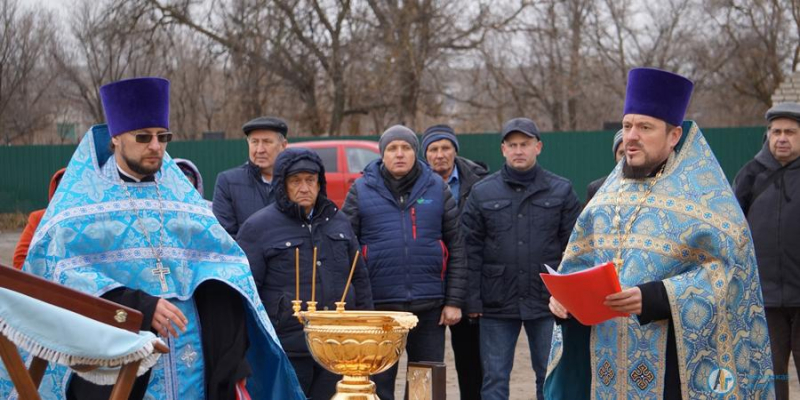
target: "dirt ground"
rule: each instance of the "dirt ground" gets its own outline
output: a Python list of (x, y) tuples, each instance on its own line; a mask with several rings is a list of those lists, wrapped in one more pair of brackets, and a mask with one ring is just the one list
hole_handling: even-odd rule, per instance
[[(516, 349), (514, 367), (512, 372), (510, 392), (510, 400), (531, 400), (535, 398), (535, 377), (530, 365), (530, 354), (526, 336), (522, 331)], [(448, 329), (445, 357), (447, 368), (446, 376), (447, 384), (447, 400), (459, 400), (459, 394), (452, 350), (449, 341), (449, 331)], [(11, 264), (13, 253), (20, 231), (0, 231), (0, 263), (7, 265)], [(789, 370), (791, 398), (800, 400), (800, 388), (793, 364), (790, 360)], [(396, 398), (402, 400), (405, 375), (404, 370), (406, 359), (405, 354), (401, 359), (401, 366), (396, 385)]]

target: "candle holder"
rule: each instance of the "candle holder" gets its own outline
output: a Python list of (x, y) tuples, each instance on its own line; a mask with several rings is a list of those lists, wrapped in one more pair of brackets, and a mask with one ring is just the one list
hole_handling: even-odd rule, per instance
[(315, 301), (307, 301), (307, 312), (312, 313), (317, 311), (317, 304), (319, 304)]
[(299, 318), (299, 314), (302, 309), (302, 301), (300, 300), (292, 300), (292, 308), (294, 312), (293, 315), (294, 316)]
[(332, 373), (342, 375), (342, 379), (337, 384), (337, 392), (330, 400), (380, 400), (376, 393), (376, 386), (369, 377), (387, 370), (399, 360), (405, 348), (409, 330), (415, 327), (418, 321), (417, 317), (406, 312), (368, 311), (301, 311), (298, 317), (303, 325), (307, 345), (316, 362)]
[(299, 298), (299, 252), (296, 252), (296, 293), (298, 300), (291, 301), (294, 315), (304, 327), (304, 332), (307, 345), (315, 361), (329, 371), (343, 377), (337, 384), (336, 393), (331, 400), (380, 400), (376, 393), (376, 385), (370, 380), (370, 376), (387, 370), (397, 363), (405, 349), (409, 330), (414, 328), (418, 321), (416, 315), (406, 312), (364, 311), (345, 311), (345, 300), (359, 256), (358, 250), (353, 260), (350, 272), (341, 301), (335, 303), (336, 311), (317, 311), (317, 302), (315, 298), (317, 249), (315, 246), (313, 257), (311, 292), (311, 301), (307, 301), (307, 311), (302, 311), (302, 302)]

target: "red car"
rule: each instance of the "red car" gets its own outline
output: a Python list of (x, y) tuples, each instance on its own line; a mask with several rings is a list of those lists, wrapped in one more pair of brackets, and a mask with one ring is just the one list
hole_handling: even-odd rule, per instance
[(351, 185), (361, 176), (363, 170), (369, 162), (380, 157), (379, 144), (373, 141), (349, 140), (326, 140), (322, 141), (309, 141), (293, 143), (288, 147), (308, 148), (315, 151), (321, 158), (326, 171), (327, 195), (337, 206), (342, 207), (343, 203)]

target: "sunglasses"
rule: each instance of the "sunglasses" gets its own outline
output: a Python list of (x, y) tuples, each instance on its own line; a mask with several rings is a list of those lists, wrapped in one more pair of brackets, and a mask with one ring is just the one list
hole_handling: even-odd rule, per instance
[(161, 143), (166, 143), (171, 141), (174, 133), (168, 132), (164, 132), (157, 135), (140, 132), (129, 132), (135, 137), (135, 141), (138, 143), (146, 144), (152, 141), (153, 136), (156, 136), (157, 140)]

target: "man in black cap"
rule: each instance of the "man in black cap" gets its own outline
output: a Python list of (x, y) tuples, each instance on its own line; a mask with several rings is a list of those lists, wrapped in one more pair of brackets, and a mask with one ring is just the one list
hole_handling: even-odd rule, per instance
[[(734, 182), (736, 196), (743, 210), (751, 228), (764, 299), (765, 310), (769, 331), (775, 376), (788, 377), (788, 357), (793, 354), (798, 375), (800, 377), (800, 249), (797, 245), (800, 241), (800, 187), (800, 103), (783, 103), (775, 106), (766, 113), (768, 124), (767, 139), (758, 154), (739, 171)], [(777, 399), (789, 399), (788, 379), (776, 379), (775, 384)]]
[[(447, 184), (458, 205), (459, 215), (464, 207), (474, 184), (487, 175), (489, 171), (485, 167), (458, 155), (459, 143), (453, 128), (447, 125), (441, 124), (429, 127), (425, 132), (422, 138), (422, 153), (433, 171), (441, 177)], [(482, 378), (482, 374), (479, 350), (479, 327), (476, 319), (463, 318), (460, 322), (450, 327), (451, 333), (451, 344), (454, 352), (456, 368), (458, 375), (459, 391), (461, 400), (480, 400), (480, 393)]]
[[(408, 128), (397, 125), (389, 128), (381, 135), (379, 147), (383, 157), (368, 164), (363, 175), (351, 186), (342, 210), (347, 215), (360, 242), (369, 273), (375, 307), (379, 310), (413, 312), (420, 321), (409, 334), (406, 347), (409, 361), (444, 362), (445, 326), (459, 323), (467, 285), (462, 242), (458, 233), (458, 210), (447, 185), (424, 164), (415, 158), (419, 147), (417, 136)], [(374, 377), (380, 399), (393, 400), (397, 368), (396, 364), (389, 370)]]
[[(246, 254), (261, 298), (282, 345), (293, 366), (306, 396), (312, 399), (329, 399), (335, 394), (336, 382), (342, 378), (327, 371), (313, 360), (306, 343), (302, 326), (293, 315), (291, 299), (312, 300), (312, 276), (316, 276), (315, 299), (320, 302), (318, 309), (333, 310), (343, 294), (353, 261), (359, 246), (348, 220), (326, 196), (325, 172), (320, 156), (308, 149), (290, 148), (280, 154), (276, 159), (274, 183), (275, 202), (252, 215), (241, 227), (237, 241)], [(356, 264), (351, 286), (345, 299), (348, 309), (372, 309), (372, 296), (369, 281), (363, 259), (359, 257)], [(314, 275), (312, 266), (315, 260), (317, 271)], [(317, 259), (313, 260), (315, 248)]]
[(259, 210), (275, 201), (272, 184), (274, 163), (276, 158), (286, 147), (288, 143), (286, 139), (288, 127), (285, 121), (276, 117), (260, 117), (247, 122), (242, 129), (247, 138), (249, 159), (244, 165), (222, 172), (218, 175), (214, 193), (212, 209), (215, 215), (221, 224), (232, 237), (236, 238), (239, 229), (246, 219)]
[(480, 318), (480, 352), (483, 368), (482, 398), (486, 400), (507, 399), (509, 395), (509, 380), (520, 329), (524, 325), (530, 348), (532, 365), (536, 376), (537, 399), (543, 399), (542, 391), (554, 320), (548, 309), (548, 293), (538, 273), (546, 271), (544, 264), (558, 266), (581, 207), (570, 181), (544, 169), (536, 162), (543, 146), (538, 129), (532, 120), (524, 118), (514, 118), (503, 126), (501, 149), (506, 161), (503, 168), (474, 185), (462, 217), (462, 233), (465, 239), (470, 288), (466, 307), (469, 317)]

